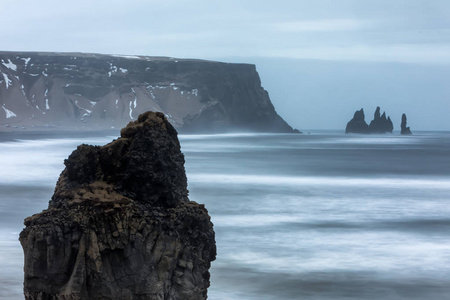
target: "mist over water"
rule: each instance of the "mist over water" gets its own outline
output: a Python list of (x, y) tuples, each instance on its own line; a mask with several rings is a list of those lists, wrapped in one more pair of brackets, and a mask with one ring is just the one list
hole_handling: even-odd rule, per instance
[[(185, 158), (191, 200), (206, 204), (215, 227), (218, 251), (217, 260), (212, 263), (209, 299), (324, 299), (445, 299), (450, 293), (450, 140), (450, 133), (419, 133), (412, 136), (384, 135), (362, 136), (328, 132), (307, 135), (230, 134), (226, 135), (181, 135), (180, 139)], [(47, 207), (65, 158), (81, 143), (105, 144), (113, 138), (109, 137), (35, 139), (0, 142), (0, 260), (0, 299), (22, 299), (23, 256), (17, 236), (23, 227), (23, 219)]]

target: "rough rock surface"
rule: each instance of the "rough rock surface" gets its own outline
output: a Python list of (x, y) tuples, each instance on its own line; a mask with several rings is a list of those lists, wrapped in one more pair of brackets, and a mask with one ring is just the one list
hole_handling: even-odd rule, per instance
[(404, 135), (410, 135), (413, 133), (410, 131), (410, 127), (407, 127), (407, 119), (406, 114), (402, 114), (401, 129), (401, 134)]
[(120, 138), (104, 146), (81, 145), (65, 161), (66, 167), (59, 179), (48, 209), (25, 220), (26, 228), (20, 233), (20, 241), (24, 250), (25, 266), (24, 295), (28, 299), (206, 299), (209, 282), (209, 268), (216, 255), (215, 236), (208, 212), (203, 205), (189, 201), (183, 158), (175, 129), (161, 113), (147, 112), (123, 129)]
[(381, 116), (380, 113), (380, 107), (377, 107), (374, 114), (374, 118), (368, 126), (365, 121), (365, 117), (363, 109), (356, 111), (353, 118), (347, 124), (345, 133), (357, 133), (361, 134), (378, 133), (385, 133), (389, 132), (392, 133), (393, 129), (393, 124), (390, 117), (386, 117), (385, 111)]
[(225, 63), (201, 60), (167, 58), (163, 57), (109, 55), (78, 53), (5, 52), (0, 52), (0, 131), (25, 130), (99, 130), (122, 127), (142, 113), (149, 110), (163, 112), (169, 121), (178, 131), (189, 132), (257, 131), (264, 132), (293, 132), (292, 128), (277, 114), (266, 91), (262, 88), (259, 76), (254, 65)]
[(380, 107), (377, 107), (375, 112), (374, 114), (374, 118), (371, 122), (369, 126), (369, 132), (372, 133), (392, 133), (393, 129), (393, 124), (389, 116), (386, 119), (386, 115), (384, 111), (380, 117)]
[(368, 133), (369, 129), (368, 125), (365, 121), (365, 117), (363, 109), (361, 107), (361, 110), (355, 112), (353, 118), (347, 124), (345, 133)]

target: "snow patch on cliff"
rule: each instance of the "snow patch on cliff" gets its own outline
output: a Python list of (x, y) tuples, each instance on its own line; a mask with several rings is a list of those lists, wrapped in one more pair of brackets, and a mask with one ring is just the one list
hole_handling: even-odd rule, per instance
[(131, 59), (142, 59), (138, 56), (128, 55), (113, 55), (111, 56), (117, 57)]
[(108, 73), (108, 77), (111, 77), (112, 75), (112, 74), (116, 73), (118, 69), (117, 66), (116, 66), (111, 63), (109, 63), (110, 65), (110, 71)]
[(149, 89), (153, 89), (151, 90), (158, 89), (165, 89), (168, 87), (166, 86), (161, 86), (155, 85), (157, 86), (149, 85), (145, 88)]
[(17, 67), (14, 63), (13, 64), (9, 58), (7, 63), (5, 63), (5, 62), (2, 58), (2, 64), (9, 69), (14, 70), (12, 71), (17, 71)]
[(132, 87), (131, 89), (134, 95), (133, 107), (136, 108), (137, 106), (137, 96), (135, 91)]
[(20, 59), (24, 60), (24, 65), (26, 68), (28, 64), (31, 59), (30, 57), (26, 58), (22, 58)]
[(170, 113), (165, 113), (166, 118), (173, 123), (175, 123), (175, 121), (171, 115)]
[(153, 100), (156, 100), (156, 98), (153, 92), (153, 89), (152, 91), (151, 89), (150, 94)]
[(6, 118), (10, 118), (18, 116), (13, 112), (5, 108), (4, 105), (2, 107), (6, 114)]
[(5, 82), (6, 88), (8, 89), (11, 84), (12, 86), (12, 81), (8, 78), (7, 74), (3, 73), (1, 74), (3, 75)]
[(132, 101), (130, 101), (129, 106), (129, 115), (130, 119), (134, 120), (132, 119), (134, 119), (132, 115), (133, 110), (132, 109)]

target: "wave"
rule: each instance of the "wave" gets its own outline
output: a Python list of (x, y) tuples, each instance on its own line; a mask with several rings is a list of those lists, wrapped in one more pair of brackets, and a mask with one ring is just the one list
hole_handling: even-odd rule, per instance
[(280, 134), (262, 133), (249, 133), (251, 132), (245, 133), (246, 132), (242, 133), (234, 133), (212, 134), (182, 134), (178, 135), (179, 139), (182, 140), (186, 140), (207, 139), (215, 139), (228, 138), (243, 137), (264, 136), (281, 136)]
[(92, 137), (88, 138), (47, 139), (35, 140), (22, 140), (18, 139), (12, 142), (0, 142), (0, 153), (2, 153), (0, 160), (0, 181), (2, 185), (38, 185), (53, 186), (58, 178), (60, 173), (64, 168), (63, 162), (78, 145), (83, 143), (100, 144), (104, 144), (110, 141), (110, 137), (105, 137), (97, 138)]
[(365, 178), (343, 177), (315, 177), (303, 176), (299, 177), (291, 176), (277, 176), (255, 175), (229, 174), (222, 174), (196, 173), (187, 175), (190, 183), (211, 183), (218, 184), (257, 185), (280, 186), (315, 186), (360, 187), (404, 188), (437, 189), (441, 189), (450, 190), (450, 178), (439, 178), (427, 179), (423, 178), (419, 179), (413, 178)]

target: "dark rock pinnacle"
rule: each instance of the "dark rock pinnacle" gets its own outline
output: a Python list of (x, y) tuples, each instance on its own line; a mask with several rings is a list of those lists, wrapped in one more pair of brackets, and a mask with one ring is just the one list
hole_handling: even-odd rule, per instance
[(375, 112), (374, 114), (374, 118), (371, 122), (369, 126), (369, 132), (372, 133), (385, 133), (389, 132), (392, 133), (393, 129), (393, 124), (389, 116), (387, 119), (386, 116), (385, 111), (380, 117), (380, 107), (377, 107)]
[(365, 121), (365, 117), (363, 109), (361, 107), (361, 110), (355, 112), (352, 120), (350, 120), (347, 124), (346, 129), (346, 133), (368, 133), (369, 129), (368, 125)]
[(407, 119), (406, 114), (402, 114), (401, 129), (401, 134), (404, 135), (410, 135), (413, 133), (410, 131), (410, 127), (407, 127)]
[(374, 114), (374, 118), (369, 125), (365, 122), (365, 118), (363, 109), (355, 112), (353, 119), (348, 122), (346, 128), (346, 133), (358, 133), (362, 134), (373, 133), (392, 133), (393, 129), (393, 124), (390, 117), (386, 117), (386, 113), (380, 114), (380, 107), (377, 107)]
[(148, 112), (140, 115), (137, 121), (129, 123), (121, 132), (122, 137), (104, 146), (80, 145), (65, 161), (66, 168), (61, 174), (48, 209), (25, 220), (26, 228), (20, 233), (20, 241), (24, 250), (25, 266), (24, 294), (26, 299), (206, 299), (209, 282), (209, 268), (216, 255), (215, 236), (210, 218), (204, 206), (188, 199), (187, 182), (184, 167), (184, 157), (181, 153), (176, 131), (161, 113)]

